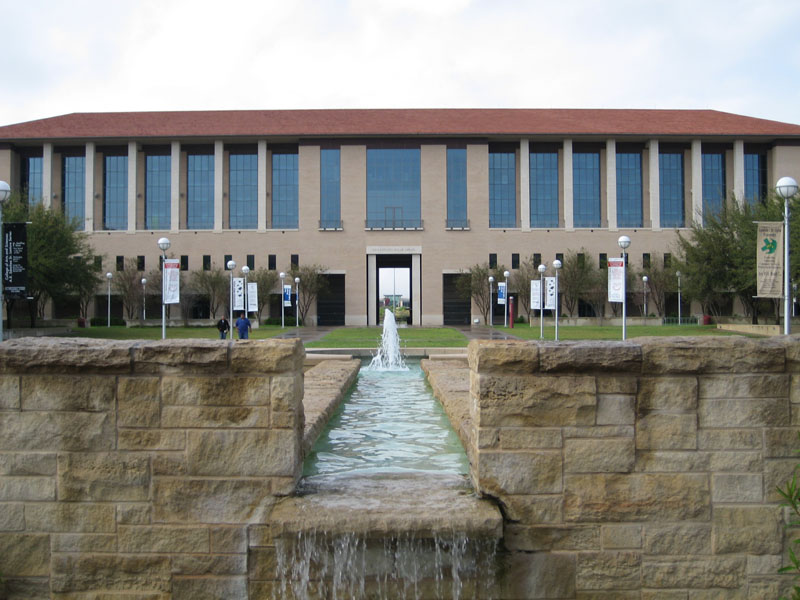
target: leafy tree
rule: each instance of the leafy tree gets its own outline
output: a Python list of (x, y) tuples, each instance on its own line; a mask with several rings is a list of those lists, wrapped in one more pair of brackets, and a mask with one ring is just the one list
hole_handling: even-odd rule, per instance
[(292, 265), (287, 272), (293, 282), (296, 277), (300, 277), (299, 294), (297, 306), (301, 323), (304, 322), (309, 310), (319, 295), (327, 290), (328, 282), (324, 274), (328, 267), (317, 264), (312, 264), (299, 267)]
[(568, 251), (565, 255), (559, 275), (559, 291), (562, 295), (566, 311), (569, 315), (574, 316), (577, 310), (579, 299), (585, 295), (592, 286), (593, 270), (590, 263), (586, 259), (586, 250), (582, 247), (580, 252)]
[(186, 271), (179, 270), (179, 283), (180, 289), (179, 304), (181, 311), (181, 316), (184, 327), (188, 326), (192, 308), (201, 294), (197, 290), (193, 284), (193, 279), (186, 275)]
[(488, 277), (492, 275), (495, 279), (495, 283), (503, 280), (503, 272), (506, 270), (504, 266), (499, 266), (493, 269), (489, 267), (488, 261), (482, 264), (475, 264), (465, 273), (466, 277), (460, 277), (457, 284), (459, 292), (463, 298), (471, 298), (482, 315), (485, 324), (489, 324), (489, 312), (492, 307), (492, 297), (490, 294)]
[[(258, 298), (257, 302), (258, 308), (256, 317), (260, 323), (262, 312), (265, 306), (268, 306), (271, 292), (274, 290), (279, 280), (279, 276), (277, 271), (261, 268), (250, 273), (249, 280), (258, 283)], [(302, 275), (301, 277), (301, 292), (302, 290)]]
[(638, 278), (641, 282), (641, 276), (648, 276), (647, 286), (648, 290), (648, 308), (658, 316), (662, 316), (666, 314), (666, 294), (677, 290), (677, 283), (676, 270), (673, 266), (667, 267), (663, 267), (663, 262), (659, 264), (651, 262), (650, 266), (642, 270)]
[(191, 288), (195, 290), (197, 294), (207, 299), (209, 304), (210, 316), (216, 320), (218, 310), (225, 307), (229, 300), (229, 276), (213, 262), (210, 270), (193, 271), (190, 277)]

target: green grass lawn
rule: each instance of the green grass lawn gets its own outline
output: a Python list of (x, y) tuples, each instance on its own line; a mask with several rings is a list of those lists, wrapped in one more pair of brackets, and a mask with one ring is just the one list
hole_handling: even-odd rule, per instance
[[(136, 339), (143, 339), (150, 340), (161, 339), (162, 330), (160, 326), (154, 327), (135, 327), (113, 326), (109, 327), (99, 326), (84, 328), (73, 328), (72, 332), (66, 335), (70, 337), (82, 337), (100, 339), (121, 339), (125, 340)], [(220, 335), (215, 327), (167, 327), (166, 332), (167, 339), (197, 338), (218, 339)], [(250, 339), (265, 339), (278, 335), (282, 331), (280, 326), (273, 326), (263, 325), (258, 328), (254, 328), (250, 334)]]
[[(306, 346), (310, 348), (375, 348), (379, 345), (382, 332), (382, 327), (347, 327), (333, 330), (319, 341), (307, 343)], [(465, 347), (468, 343), (468, 339), (458, 330), (446, 327), (440, 328), (398, 328), (402, 346), (408, 347)]]
[[(719, 330), (713, 325), (685, 325), (627, 326), (627, 338), (654, 336), (690, 336), (743, 335), (732, 332)], [(600, 326), (588, 325), (586, 326), (559, 326), (559, 340), (584, 340), (588, 339), (607, 340), (622, 340), (622, 326)], [(495, 327), (495, 329), (506, 332), (522, 339), (535, 340), (540, 339), (540, 329), (537, 322), (532, 328), (525, 324), (516, 324), (513, 329), (502, 327)], [(544, 328), (544, 340), (554, 340), (555, 327), (551, 325)]]

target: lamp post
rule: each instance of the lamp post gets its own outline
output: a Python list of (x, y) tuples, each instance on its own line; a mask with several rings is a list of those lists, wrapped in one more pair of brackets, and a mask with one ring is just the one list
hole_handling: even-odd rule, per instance
[(509, 301), (508, 296), (509, 298), (508, 287), (508, 278), (510, 275), (509, 271), (504, 271), (503, 276), (504, 274), (505, 285), (504, 298), (505, 302), (504, 307), (504, 327), (508, 326)]
[(624, 290), (622, 306), (622, 340), (626, 340), (626, 302), (627, 298), (626, 281), (626, 274), (627, 268), (626, 251), (632, 242), (629, 237), (623, 235), (618, 238), (618, 246), (622, 249), (623, 267), (623, 288)]
[(146, 277), (141, 279), (142, 290), (143, 316), (143, 321), (147, 320), (146, 319), (146, 287), (147, 281)]
[(107, 286), (107, 327), (111, 328), (110, 327), (111, 317), (111, 308), (110, 304), (111, 298), (111, 283), (113, 276), (112, 272), (106, 272)]
[(676, 271), (677, 280), (678, 284), (678, 325), (681, 325), (682, 320), (681, 317), (681, 271)]
[(296, 285), (295, 296), (296, 294), (295, 304), (296, 312), (295, 310), (296, 322), (296, 328), (299, 328), (299, 290), (300, 278), (296, 276), (294, 280)]
[(165, 237), (161, 237), (157, 243), (162, 252), (162, 339), (166, 339), (166, 306), (165, 302), (166, 282), (166, 270), (164, 267), (164, 262), (166, 259), (166, 251), (171, 245), (170, 240)]
[(538, 271), (540, 275), (539, 301), (540, 313), (540, 339), (544, 339), (543, 328), (544, 295), (544, 274), (547, 268), (545, 264), (540, 264), (538, 267)]
[(490, 275), (488, 279), (489, 283), (489, 326), (493, 328), (493, 289), (494, 277)]
[[(11, 193), (10, 185), (4, 181), (0, 181), (0, 238), (2, 238), (2, 207), (5, 201), (7, 200)], [(1, 265), (0, 268), (0, 342), (4, 340), (3, 333), (3, 309), (4, 305), (3, 284), (3, 270)], [(2, 244), (0, 244), (0, 256), (2, 256)]]
[(280, 272), (279, 277), (281, 281), (281, 295), (280, 299), (281, 311), (281, 327), (284, 328), (284, 317), (285, 313), (284, 296), (284, 280), (286, 275), (285, 272)]
[(559, 271), (562, 266), (562, 262), (557, 259), (553, 262), (553, 266), (555, 270), (555, 288), (554, 292), (555, 300), (555, 307), (554, 311), (555, 321), (555, 341), (558, 341), (558, 324), (559, 302), (559, 298), (558, 294), (559, 292), (558, 277)]
[(792, 177), (783, 177), (778, 180), (776, 188), (777, 193), (784, 199), (784, 328), (783, 332), (785, 336), (790, 334), (790, 279), (789, 208), (789, 201), (798, 191), (798, 184)]
[(247, 278), (250, 271), (249, 267), (246, 265), (244, 265), (241, 270), (241, 271), (244, 276), (244, 308), (245, 316), (249, 318), (248, 311), (247, 282)]
[(643, 304), (644, 312), (643, 316), (646, 321), (648, 311), (647, 310), (647, 292), (648, 276), (644, 275), (642, 278), (643, 286)]
[(234, 302), (233, 291), (233, 271), (236, 267), (236, 262), (233, 260), (229, 260), (226, 265), (230, 273), (229, 294), (229, 327), (230, 339), (233, 340), (233, 306)]

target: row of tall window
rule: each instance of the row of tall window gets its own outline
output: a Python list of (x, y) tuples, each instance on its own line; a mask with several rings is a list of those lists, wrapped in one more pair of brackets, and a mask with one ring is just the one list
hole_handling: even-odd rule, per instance
[[(365, 226), (370, 229), (421, 229), (420, 147), (367, 148), (366, 183), (367, 205)], [(530, 226), (536, 228), (557, 228), (562, 223), (559, 211), (560, 178), (558, 149), (545, 147), (530, 153), (529, 168)], [(489, 228), (517, 228), (517, 160), (514, 145), (489, 146)], [(258, 222), (258, 154), (230, 152), (228, 160), (228, 216), (230, 229), (256, 229)], [(603, 228), (600, 150), (573, 152), (573, 221), (576, 228)], [(299, 215), (298, 155), (295, 147), (285, 150), (272, 150), (272, 191), (270, 227), (280, 229), (298, 228)], [(215, 155), (208, 153), (187, 153), (186, 228), (196, 230), (214, 228)], [(144, 155), (144, 228), (150, 230), (171, 229), (172, 160), (169, 153)], [(642, 152), (622, 150), (616, 153), (616, 213), (618, 227), (644, 227)], [(659, 159), (660, 222), (662, 227), (682, 227), (686, 225), (684, 152), (660, 152)], [(103, 155), (103, 229), (123, 230), (128, 228), (128, 155)], [(341, 229), (341, 161), (339, 148), (323, 148), (320, 152), (320, 229)], [(468, 230), (466, 147), (451, 147), (446, 151), (447, 228)], [(85, 209), (85, 155), (64, 155), (62, 167), (62, 206), (67, 216), (82, 222)], [(704, 214), (717, 212), (727, 198), (725, 152), (702, 153), (702, 190)], [(744, 153), (745, 200), (752, 203), (764, 199), (767, 190), (766, 154)], [(32, 204), (42, 198), (42, 157), (23, 158), (22, 184)]]
[[(267, 254), (266, 268), (273, 271), (277, 269), (277, 255), (273, 254)], [(201, 266), (202, 270), (207, 271), (211, 270), (213, 266), (211, 255), (202, 255)], [(136, 256), (136, 270), (144, 272), (146, 269), (146, 258), (143, 254)], [(256, 269), (256, 255), (252, 254), (247, 254), (245, 258), (245, 263), (251, 271)], [(116, 271), (121, 271), (125, 270), (125, 265), (126, 257), (118, 254), (115, 261)], [(190, 268), (189, 255), (180, 255), (180, 269), (186, 271)], [(290, 254), (290, 268), (299, 268), (299, 254)], [(222, 258), (220, 267), (224, 270), (228, 270), (227, 264), (234, 257), (226, 253)], [(102, 257), (97, 256), (98, 267), (102, 266)], [(158, 261), (158, 268), (161, 269), (162, 263), (162, 259), (160, 255)], [(262, 264), (259, 268), (263, 268)]]

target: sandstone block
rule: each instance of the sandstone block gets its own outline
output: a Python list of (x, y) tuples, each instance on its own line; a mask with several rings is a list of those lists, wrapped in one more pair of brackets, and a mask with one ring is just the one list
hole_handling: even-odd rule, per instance
[(539, 345), (529, 342), (496, 341), (472, 340), (468, 348), (468, 359), (471, 370), (478, 373), (490, 372), (497, 373), (510, 373), (521, 374), (534, 373), (539, 370)]
[(711, 526), (703, 523), (679, 524), (663, 524), (656, 523), (646, 525), (644, 529), (644, 550), (646, 554), (662, 556), (673, 555), (681, 556), (690, 555), (706, 555), (711, 554)]
[(710, 515), (710, 492), (706, 474), (656, 473), (634, 473), (630, 474), (567, 474), (564, 479), (564, 517), (566, 522), (585, 521), (604, 522), (662, 520), (680, 520), (707, 519)]
[(52, 501), (56, 499), (56, 494), (55, 479), (52, 477), (22, 477), (4, 476), (0, 478), (0, 502), (23, 501)]
[(115, 520), (115, 506), (107, 504), (71, 503), (59, 502), (57, 503), (33, 503), (25, 505), (25, 516), (26, 526), (29, 531), (37, 531), (57, 533), (73, 532), (78, 533), (101, 533), (114, 532), (116, 527)]
[(165, 556), (154, 556), (107, 554), (55, 554), (51, 563), (51, 588), (53, 592), (101, 592), (121, 591), (129, 593), (136, 592), (169, 592), (171, 587), (170, 558)]
[(692, 450), (697, 448), (697, 417), (693, 414), (651, 413), (639, 419), (636, 431), (636, 450)]
[(485, 449), (496, 448), (499, 444), (499, 440), (500, 430), (497, 428), (485, 428), (477, 428), (477, 434), (475, 438), (477, 441), (477, 447), (480, 449)]
[(765, 575), (770, 576), (775, 574), (782, 566), (782, 555), (749, 555), (747, 558), (747, 575)]
[(107, 376), (38, 375), (21, 377), (21, 409), (28, 411), (82, 411), (95, 412), (110, 411), (114, 409), (115, 391), (115, 377)]
[(216, 553), (243, 553), (247, 552), (247, 544), (248, 542), (247, 529), (242, 527), (212, 527), (210, 530), (210, 536), (211, 552)]
[(2, 375), (0, 378), (0, 410), (20, 410), (20, 392), (19, 377), (14, 375)]
[(230, 363), (232, 372), (250, 372), (259, 374), (301, 371), (305, 354), (305, 350), (301, 341), (296, 339), (270, 339), (268, 340), (250, 341), (232, 344), (230, 350)]
[(477, 469), (480, 491), (492, 495), (557, 493), (561, 491), (562, 483), (561, 453), (552, 451), (524, 452), (485, 451), (480, 454)]
[(576, 559), (574, 554), (558, 553), (511, 553), (502, 557), (502, 563), (499, 569), (501, 574), (497, 585), (496, 596), (505, 600), (520, 600), (554, 598), (575, 598)]
[(787, 458), (799, 456), (797, 453), (800, 449), (800, 429), (794, 428), (789, 429), (768, 429), (764, 431), (765, 454), (765, 458)]
[(648, 590), (644, 589), (641, 594), (641, 600), (688, 600), (688, 591), (682, 590)]
[(762, 436), (761, 431), (754, 429), (740, 429), (726, 428), (724, 429), (700, 429), (698, 432), (698, 449), (705, 450), (760, 450), (762, 446)]
[(510, 551), (540, 552), (545, 551), (585, 551), (595, 549), (600, 545), (600, 528), (594, 525), (562, 526), (531, 526), (507, 523), (504, 528), (503, 545)]
[(3, 533), (0, 537), (0, 553), (3, 577), (23, 577), (48, 576), (50, 559), (50, 536), (46, 534), (10, 533)]
[(744, 427), (784, 427), (790, 425), (790, 415), (788, 398), (760, 398), (748, 399), (700, 398), (698, 413), (699, 424), (701, 428)]
[(503, 512), (509, 520), (519, 522), (530, 525), (559, 523), (563, 522), (563, 516), (561, 496), (511, 495), (505, 495), (501, 500)]
[(243, 431), (188, 431), (187, 444), (188, 471), (190, 475), (225, 476), (293, 476), (301, 462), (299, 437), (292, 430), (274, 430), (268, 431), (247, 430)]
[[(173, 583), (172, 600), (210, 600), (220, 598), (228, 600), (248, 600), (247, 578), (243, 577), (233, 577), (201, 578), (175, 577)], [(238, 345), (248, 342), (237, 342)]]
[(768, 502), (783, 502), (783, 498), (776, 491), (777, 487), (785, 488), (787, 483), (792, 477), (798, 462), (796, 459), (771, 459), (764, 461), (764, 480), (765, 500)]
[(636, 395), (638, 388), (638, 378), (634, 376), (627, 376), (615, 373), (611, 376), (605, 376), (598, 374), (596, 378), (597, 393), (608, 395)]
[(601, 527), (601, 539), (603, 548), (607, 550), (632, 549), (638, 549), (642, 547), (643, 531), (642, 525), (621, 524), (623, 525), (605, 525)]
[(713, 520), (714, 554), (740, 553), (759, 554), (779, 554), (782, 549), (783, 530), (781, 526), (781, 515), (780, 508), (775, 506), (754, 506), (740, 507), (718, 506), (714, 509)]
[(48, 600), (53, 597), (50, 593), (50, 584), (49, 577), (21, 577), (19, 578), (9, 577), (4, 579), (4, 590), (7, 600)]
[(270, 392), (274, 409), (279, 411), (290, 412), (296, 411), (298, 406), (301, 405), (303, 397), (303, 377), (302, 373), (292, 373), (273, 376), (269, 384), (270, 388)]
[(746, 558), (741, 556), (731, 557), (705, 557), (696, 556), (689, 558), (645, 558), (642, 563), (642, 580), (647, 582), (649, 588), (680, 588), (698, 589), (721, 588), (731, 589), (740, 588), (744, 582), (746, 567)]
[(209, 535), (207, 527), (196, 527), (162, 526), (153, 525), (151, 526), (119, 526), (118, 534), (119, 551), (123, 553), (209, 553)]
[(638, 411), (664, 410), (669, 411), (689, 411), (697, 409), (698, 378), (689, 376), (668, 376), (666, 377), (642, 377), (639, 381), (639, 389), (637, 397)]
[(709, 452), (710, 464), (710, 469), (712, 472), (733, 471), (753, 473), (761, 473), (763, 470), (763, 456), (761, 452), (727, 452), (720, 451), (716, 452)]
[(157, 377), (120, 377), (117, 386), (118, 413), (117, 422), (118, 427), (158, 427), (160, 419), (160, 383)]
[(186, 475), (188, 471), (186, 462), (187, 460), (185, 452), (161, 452), (153, 455), (152, 460), (152, 472), (155, 477), (162, 476), (174, 477)]
[(120, 525), (145, 525), (152, 523), (152, 508), (149, 503), (127, 504), (117, 504), (117, 523)]
[(47, 337), (35, 338), (28, 337), (23, 339), (8, 340), (0, 346), (0, 372), (7, 373), (82, 373), (91, 372), (120, 373), (129, 372), (131, 367), (131, 348), (139, 342), (127, 341), (99, 340), (92, 339)]
[(638, 345), (625, 342), (603, 341), (581, 341), (571, 342), (565, 342), (540, 344), (539, 355), (539, 367), (542, 372), (566, 372), (583, 373), (595, 371), (605, 372), (612, 371), (635, 373), (641, 371), (641, 349)]
[(113, 534), (77, 534), (68, 533), (64, 534), (53, 534), (51, 537), (51, 548), (52, 552), (69, 552), (92, 553), (112, 553), (117, 551), (117, 536)]
[(598, 394), (597, 399), (597, 425), (633, 425), (635, 421), (634, 396), (617, 394), (613, 395), (609, 394)]
[(624, 439), (569, 439), (565, 441), (564, 460), (564, 470), (568, 473), (620, 472), (629, 472), (633, 470), (635, 459), (635, 452), (633, 439)]
[(588, 552), (578, 554), (576, 574), (576, 588), (592, 590), (601, 589), (629, 590), (639, 588), (641, 579), (641, 554), (634, 552)]
[(783, 374), (742, 374), (738, 375), (715, 376), (707, 375), (699, 378), (699, 398), (770, 398), (787, 397), (789, 393), (790, 376)]
[[(250, 580), (274, 580), (278, 565), (276, 547), (251, 547), (249, 553), (248, 567)], [(285, 540), (278, 540), (277, 543), (282, 545), (282, 551), (288, 554), (294, 551)]]
[(641, 450), (636, 452), (636, 460), (635, 471), (640, 472), (697, 472), (710, 470), (711, 460), (711, 453), (690, 451), (647, 451)]
[(167, 376), (162, 379), (161, 387), (162, 401), (165, 406), (214, 406), (218, 407), (257, 406), (270, 406), (270, 377), (250, 377), (241, 375), (232, 377), (222, 376)]
[(59, 500), (69, 502), (144, 501), (148, 499), (151, 475), (149, 457), (115, 452), (113, 453), (74, 453), (58, 455), (58, 480)]
[(186, 554), (173, 556), (172, 563), (172, 570), (175, 575), (207, 576), (247, 575), (247, 555), (243, 554), (221, 555), (208, 555)]
[(501, 428), (499, 431), (499, 445), (501, 449), (517, 450), (551, 448), (561, 448), (563, 444), (560, 429), (520, 428)]
[(192, 523), (197, 522), (230, 524), (256, 522), (265, 519), (267, 512), (275, 502), (268, 481), (250, 480), (210, 479), (163, 480), (155, 479), (153, 498), (154, 511), (153, 520), (158, 523)]
[(56, 475), (57, 466), (55, 453), (19, 453), (11, 455), (5, 455), (12, 457), (12, 464), (8, 474), (20, 476), (33, 476)]
[(5, 413), (0, 421), (0, 451), (99, 451), (112, 449), (114, 445), (114, 424), (108, 413), (64, 412), (24, 412), (20, 413)]
[(270, 427), (270, 416), (269, 409), (265, 407), (221, 407), (205, 406), (201, 407), (179, 406), (164, 406), (162, 410), (162, 427), (167, 428), (249, 428)]
[(2, 510), (0, 510), (0, 532), (15, 531), (20, 531), (25, 528), (24, 513), (24, 505), (20, 503), (7, 503), (2, 506)]
[(182, 430), (127, 429), (123, 429), (118, 432), (118, 446), (119, 450), (124, 450), (141, 451), (150, 450), (173, 451), (182, 450), (186, 448), (186, 433)]
[(570, 426), (561, 428), (562, 434), (565, 439), (579, 438), (592, 439), (621, 438), (634, 438), (634, 427), (626, 425), (597, 425), (595, 426), (590, 426), (574, 427)]
[(228, 370), (228, 342), (220, 340), (186, 339), (139, 342), (132, 348), (133, 366), (133, 372), (137, 374), (164, 374), (194, 372), (206, 375), (210, 373), (222, 373)]
[(759, 473), (712, 473), (712, 501), (723, 503), (750, 503), (761, 502), (763, 498), (763, 475)]
[(706, 338), (642, 338), (638, 340), (642, 347), (642, 372), (652, 374), (734, 373), (779, 372), (785, 368), (785, 353), (784, 349), (766, 340), (720, 337), (715, 336)]
[(796, 374), (792, 374), (790, 381), (790, 399), (793, 404), (800, 403), (800, 375)]

